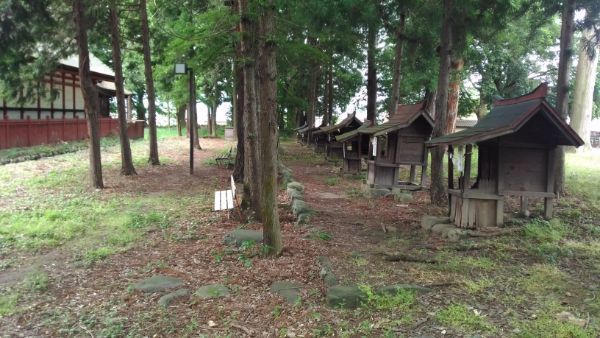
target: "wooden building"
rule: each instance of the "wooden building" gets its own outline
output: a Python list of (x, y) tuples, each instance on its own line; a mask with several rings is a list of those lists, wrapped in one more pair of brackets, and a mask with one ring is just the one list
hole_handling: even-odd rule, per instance
[[(529, 198), (544, 198), (544, 216), (549, 219), (552, 215), (554, 194), (554, 153), (558, 145), (577, 147), (583, 145), (583, 141), (546, 101), (547, 85), (542, 84), (532, 92), (520, 97), (495, 101), (493, 109), (472, 128), (433, 139), (428, 142), (428, 146), (448, 146), (449, 157), (448, 174), (450, 218), (459, 227), (472, 228), (503, 225), (505, 196), (517, 196), (521, 198), (521, 210), (527, 212)], [(477, 175), (473, 182), (471, 173), (473, 146), (477, 147), (478, 158)], [(454, 173), (455, 168), (461, 174), (455, 186)]]
[[(58, 66), (54, 73), (45, 77), (46, 95), (42, 95), (31, 98), (24, 98), (21, 103), (18, 97), (12, 97), (2, 98), (2, 112), (4, 120), (33, 120), (85, 118), (84, 101), (80, 86), (78, 70), (78, 56), (76, 55), (60, 61)], [(97, 87), (100, 106), (99, 117), (110, 117), (110, 99), (116, 96), (114, 72), (94, 55), (90, 54), (90, 69), (92, 78)], [(131, 116), (131, 93), (126, 91), (127, 104), (129, 116)]]
[[(370, 144), (368, 164), (367, 185), (373, 188), (397, 188), (405, 190), (415, 190), (420, 189), (425, 175), (427, 163), (427, 151), (424, 142), (430, 139), (434, 124), (432, 117), (424, 109), (424, 103), (410, 105), (398, 105), (394, 114), (387, 122), (361, 130), (360, 133), (369, 136)], [(410, 177), (408, 182), (399, 182), (399, 169), (403, 166), (410, 166)], [(416, 166), (422, 167), (421, 181), (416, 183)]]
[(320, 129), (319, 128), (319, 127), (304, 125), (304, 126), (298, 129), (297, 132), (297, 137), (299, 142), (304, 145), (308, 145), (312, 143), (312, 133)]
[[(0, 98), (1, 110), (2, 114), (0, 120), (0, 149), (19, 147), (27, 147), (42, 144), (48, 144), (66, 141), (80, 140), (87, 138), (86, 118), (83, 95), (81, 91), (78, 70), (78, 55), (60, 61), (55, 71), (44, 78), (43, 83), (46, 88), (46, 94), (28, 98), (10, 97)], [(92, 78), (96, 86), (100, 104), (99, 119), (99, 132), (102, 137), (111, 134), (117, 134), (119, 126), (116, 119), (110, 118), (110, 100), (116, 96), (115, 79), (113, 71), (90, 53), (90, 69)], [(142, 138), (144, 130), (144, 121), (129, 121), (127, 132), (131, 138)], [(131, 93), (126, 91), (128, 116), (131, 120)]]
[(345, 172), (351, 172), (356, 173), (362, 171), (362, 159), (368, 157), (370, 144), (369, 137), (363, 137), (362, 131), (365, 129), (373, 126), (372, 122), (367, 120), (358, 128), (343, 134), (336, 136), (336, 141), (342, 143), (343, 157), (343, 166), (342, 170)]
[(337, 124), (328, 126), (323, 126), (318, 130), (314, 131), (311, 136), (312, 136), (316, 152), (325, 152), (328, 159), (329, 158), (342, 158), (343, 156), (342, 143), (335, 140), (335, 137), (342, 134), (358, 128), (363, 124), (354, 114), (348, 116)]

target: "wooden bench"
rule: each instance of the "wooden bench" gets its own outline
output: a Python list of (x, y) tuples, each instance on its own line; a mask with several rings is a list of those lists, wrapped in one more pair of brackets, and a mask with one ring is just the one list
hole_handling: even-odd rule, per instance
[(230, 176), (231, 186), (231, 190), (215, 191), (214, 211), (219, 211), (233, 209), (237, 205), (236, 194), (236, 186), (234, 181), (233, 176)]
[(222, 167), (229, 167), (233, 165), (233, 159), (232, 155), (233, 147), (230, 147), (229, 151), (228, 152), (225, 156), (222, 156), (215, 158), (215, 163), (216, 161), (217, 166)]

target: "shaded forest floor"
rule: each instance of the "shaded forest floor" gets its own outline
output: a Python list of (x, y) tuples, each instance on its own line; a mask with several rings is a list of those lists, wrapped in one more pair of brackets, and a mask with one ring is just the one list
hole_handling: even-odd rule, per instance
[[(558, 220), (516, 219), (509, 226), (520, 229), (515, 234), (505, 237), (468, 239), (455, 243), (431, 237), (420, 230), (421, 215), (441, 215), (445, 211), (429, 206), (427, 192), (416, 192), (412, 201), (397, 201), (392, 197), (371, 200), (362, 193), (360, 176), (340, 176), (338, 167), (306, 148), (284, 141), (282, 160), (292, 171), (295, 179), (305, 185), (305, 199), (316, 212), (307, 226), (295, 226), (283, 189), (279, 198), (285, 250), (278, 259), (263, 259), (256, 255), (257, 248), (234, 249), (223, 244), (223, 236), (235, 228), (260, 229), (259, 224), (240, 219), (236, 213), (212, 213), (213, 193), (228, 187), (229, 170), (215, 167), (212, 159), (232, 145), (220, 139), (202, 139), (203, 151), (197, 152), (195, 175), (187, 175), (187, 140), (167, 137), (158, 144), (163, 165), (154, 167), (147, 164), (147, 143), (138, 140), (132, 144), (138, 176), (128, 178), (119, 176), (119, 146), (109, 147), (102, 152), (107, 189), (98, 192), (87, 188), (87, 151), (0, 166), (0, 331), (3, 336), (299, 336), (452, 336), (595, 337), (600, 324), (600, 212), (597, 197), (598, 173), (575, 160), (576, 174), (570, 173), (569, 184), (577, 194), (561, 199), (556, 209)], [(342, 284), (358, 283), (365, 291), (383, 285), (406, 283), (428, 286), (432, 290), (424, 294), (404, 293), (394, 298), (369, 297), (364, 305), (354, 310), (331, 309), (324, 302), (325, 287), (316, 260), (320, 256), (327, 256)], [(163, 308), (156, 303), (161, 294), (144, 294), (130, 290), (129, 285), (158, 273), (180, 278), (191, 291), (210, 283), (225, 284), (232, 292), (228, 297), (215, 299), (185, 298)], [(302, 284), (302, 301), (291, 305), (268, 291), (272, 281), (290, 280)], [(391, 262), (384, 259), (382, 252), (432, 259), (435, 263)]]

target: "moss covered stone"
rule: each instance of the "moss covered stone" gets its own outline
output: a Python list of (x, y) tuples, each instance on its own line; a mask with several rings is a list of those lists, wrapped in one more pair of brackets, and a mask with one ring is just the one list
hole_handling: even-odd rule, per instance
[(145, 279), (144, 279), (132, 285), (131, 284), (131, 289), (140, 291), (148, 293), (155, 292), (159, 292), (178, 287), (184, 284), (182, 279), (177, 278), (169, 276), (158, 275)]
[(358, 307), (365, 301), (366, 297), (365, 293), (357, 286), (355, 285), (344, 286), (340, 285), (336, 285), (328, 288), (326, 297), (327, 303), (330, 307), (336, 307), (341, 308), (354, 309)]
[(158, 304), (163, 307), (168, 307), (170, 303), (180, 298), (184, 298), (188, 296), (189, 294), (189, 290), (187, 289), (181, 289), (167, 294), (163, 296), (159, 299)]
[(283, 298), (286, 302), (291, 304), (295, 304), (301, 300), (301, 295), (300, 291), (302, 287), (301, 285), (293, 282), (287, 281), (276, 281), (271, 285), (270, 289), (271, 293), (273, 293)]
[(221, 284), (213, 284), (207, 285), (201, 287), (195, 291), (194, 296), (201, 298), (218, 298), (228, 296), (230, 293), (229, 289), (225, 286)]
[(224, 236), (224, 243), (228, 245), (241, 245), (245, 242), (250, 241), (254, 242), (259, 243), (263, 241), (263, 235), (262, 231), (242, 229), (236, 229)]

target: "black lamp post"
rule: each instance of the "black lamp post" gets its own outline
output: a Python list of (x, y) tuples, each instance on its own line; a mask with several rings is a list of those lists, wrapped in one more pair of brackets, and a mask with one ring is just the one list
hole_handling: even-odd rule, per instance
[(195, 123), (194, 122), (196, 118), (195, 91), (195, 82), (194, 71), (185, 64), (181, 63), (182, 64), (175, 64), (175, 74), (184, 74), (189, 73), (189, 120), (190, 152), (189, 156), (190, 162), (190, 175), (193, 174), (194, 168), (194, 139), (196, 132), (195, 127), (194, 129)]

